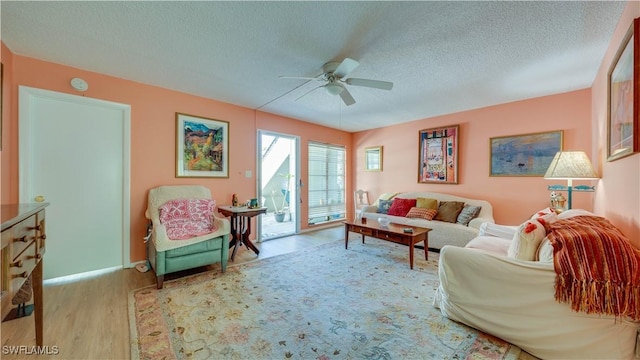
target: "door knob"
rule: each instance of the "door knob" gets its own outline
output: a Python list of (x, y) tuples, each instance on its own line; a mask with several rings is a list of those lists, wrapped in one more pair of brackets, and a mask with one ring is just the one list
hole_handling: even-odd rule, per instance
[(33, 199), (37, 202), (43, 202), (45, 200), (44, 196), (39, 195), (37, 196)]

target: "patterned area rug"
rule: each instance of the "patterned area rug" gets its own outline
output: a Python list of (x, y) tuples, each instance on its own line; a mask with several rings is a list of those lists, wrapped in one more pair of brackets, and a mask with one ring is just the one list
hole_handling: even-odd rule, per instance
[(414, 270), (408, 269), (408, 247), (368, 237), (364, 245), (355, 237), (346, 251), (343, 240), (289, 254), (229, 267), (226, 273), (208, 272), (166, 282), (163, 289), (157, 290), (154, 285), (130, 292), (129, 307), (133, 359), (345, 359), (517, 359), (521, 349), (446, 318), (431, 304), (437, 284), (438, 253), (429, 252), (429, 261), (424, 260), (423, 251), (416, 248)]

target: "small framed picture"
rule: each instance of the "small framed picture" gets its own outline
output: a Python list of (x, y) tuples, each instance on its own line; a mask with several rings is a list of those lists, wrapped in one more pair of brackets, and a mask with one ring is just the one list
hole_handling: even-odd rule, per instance
[(229, 178), (229, 123), (225, 121), (212, 119), (179, 113), (176, 113), (177, 134), (176, 143), (176, 177), (212, 177)]
[(377, 146), (375, 147), (369, 147), (365, 148), (365, 171), (382, 171), (383, 159), (383, 146)]

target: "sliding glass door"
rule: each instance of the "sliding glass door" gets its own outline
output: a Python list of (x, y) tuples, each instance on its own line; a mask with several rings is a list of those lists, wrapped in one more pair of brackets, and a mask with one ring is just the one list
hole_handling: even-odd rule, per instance
[(267, 213), (259, 217), (259, 239), (263, 241), (299, 233), (299, 200), (298, 190), (299, 176), (298, 166), (299, 152), (299, 138), (295, 136), (259, 130), (258, 135), (258, 146), (259, 152), (258, 171), (259, 175), (258, 184), (258, 195), (262, 205), (267, 207)]

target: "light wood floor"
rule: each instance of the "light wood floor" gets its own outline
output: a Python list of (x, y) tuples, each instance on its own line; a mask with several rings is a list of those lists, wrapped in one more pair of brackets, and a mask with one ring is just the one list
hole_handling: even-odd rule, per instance
[[(134, 269), (123, 269), (95, 277), (58, 285), (45, 285), (44, 290), (44, 344), (51, 352), (58, 351), (58, 355), (44, 356), (25, 355), (8, 355), (9, 346), (26, 346), (30, 352), (35, 343), (34, 316), (2, 322), (0, 337), (1, 342), (0, 359), (32, 359), (40, 357), (47, 357), (59, 359), (130, 359), (130, 344), (128, 314), (128, 294), (132, 290), (155, 283), (155, 277), (152, 271), (141, 273)], [(260, 251), (259, 257), (244, 246), (240, 248), (232, 265), (291, 252), (337, 240), (343, 239), (345, 229), (341, 226), (263, 242), (256, 244)], [(180, 276), (184, 276), (188, 272), (182, 272), (175, 275), (167, 274), (165, 282)], [(219, 264), (197, 269), (201, 271), (219, 268)]]

